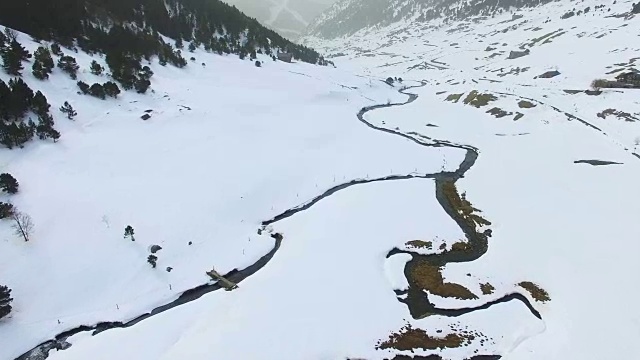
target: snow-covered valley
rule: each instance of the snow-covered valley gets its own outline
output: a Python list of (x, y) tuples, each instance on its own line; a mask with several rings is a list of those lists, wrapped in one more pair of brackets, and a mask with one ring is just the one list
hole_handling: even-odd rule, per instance
[[(56, 126), (62, 135), (58, 142), (32, 141), (22, 149), (0, 150), (1, 171), (13, 174), (20, 182), (20, 193), (2, 198), (33, 217), (36, 227), (29, 243), (15, 237), (7, 220), (0, 222), (0, 282), (12, 288), (13, 312), (0, 321), (0, 359), (40, 360), (109, 359), (516, 359), (631, 359), (640, 356), (640, 311), (636, 310), (637, 229), (640, 164), (640, 89), (591, 89), (591, 81), (633, 69), (639, 53), (640, 20), (629, 13), (631, 2), (617, 2), (598, 9), (598, 1), (578, 2), (558, 2), (488, 18), (452, 23), (404, 21), (331, 40), (307, 38), (305, 43), (332, 56), (337, 68), (275, 61), (259, 53), (261, 65), (196, 49), (186, 69), (160, 66), (152, 59), (153, 91), (141, 96), (130, 91), (106, 101), (77, 93), (76, 83), (56, 69), (48, 81), (39, 81), (26, 71), (23, 80), (46, 95), (55, 110), (68, 100), (79, 113), (74, 121), (56, 113)], [(206, 292), (182, 302), (206, 283), (212, 291), (216, 283), (205, 273), (213, 268), (230, 280), (242, 280), (234, 290)], [(91, 60), (105, 60), (82, 52), (74, 54), (80, 66), (79, 79), (88, 83), (107, 80), (88, 71)], [(21, 33), (20, 41), (31, 53), (40, 45)], [(146, 258), (157, 244), (157, 267), (151, 267)], [(135, 241), (122, 237), (127, 224), (135, 228)], [(566, 18), (563, 13), (588, 7), (591, 11)], [(510, 59), (510, 52), (528, 51), (526, 55)], [(538, 76), (550, 71), (560, 72), (551, 78)]]

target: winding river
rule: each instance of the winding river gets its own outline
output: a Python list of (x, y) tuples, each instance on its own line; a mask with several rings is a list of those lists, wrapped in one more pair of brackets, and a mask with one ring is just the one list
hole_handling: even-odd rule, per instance
[[(533, 307), (528, 298), (519, 293), (512, 293), (475, 307), (451, 309), (438, 308), (430, 302), (427, 293), (412, 284), (410, 270), (417, 262), (425, 262), (433, 266), (442, 267), (450, 263), (472, 262), (485, 254), (488, 248), (489, 232), (480, 233), (453, 207), (445, 193), (444, 186), (454, 184), (476, 163), (479, 151), (472, 146), (457, 144), (444, 140), (438, 140), (423, 136), (419, 138), (397, 131), (376, 126), (365, 119), (365, 114), (378, 109), (406, 105), (415, 101), (419, 95), (407, 92), (409, 89), (425, 86), (424, 82), (420, 85), (402, 88), (400, 92), (409, 97), (406, 102), (369, 106), (360, 110), (357, 117), (362, 123), (372, 129), (405, 138), (421, 146), (428, 147), (444, 147), (455, 148), (466, 151), (466, 156), (458, 168), (454, 172), (446, 171), (423, 175), (415, 174), (390, 176), (373, 179), (363, 179), (353, 180), (333, 187), (304, 204), (287, 210), (271, 219), (262, 222), (263, 227), (274, 224), (310, 208), (323, 199), (350, 187), (368, 183), (401, 180), (415, 178), (434, 179), (436, 187), (436, 199), (445, 211), (460, 227), (468, 240), (468, 247), (464, 250), (452, 250), (434, 254), (423, 254), (395, 248), (388, 253), (387, 258), (403, 252), (412, 256), (405, 268), (405, 273), (410, 285), (407, 290), (397, 291), (398, 300), (406, 304), (413, 318), (421, 318), (433, 314), (451, 317), (461, 316), (467, 313), (486, 309), (497, 304), (515, 300), (523, 303), (535, 317), (542, 319), (540, 313)], [(198, 299), (204, 295), (225, 288), (217, 283), (202, 285), (184, 292), (175, 300), (158, 307), (127, 322), (103, 322), (90, 326), (83, 325), (63, 332), (29, 350), (14, 360), (45, 360), (52, 349), (63, 350), (71, 346), (66, 340), (71, 336), (84, 332), (91, 332), (93, 336), (113, 328), (127, 328), (163, 312)], [(232, 271), (223, 276), (234, 283), (239, 283), (260, 270), (270, 261), (282, 245), (282, 235), (273, 233), (275, 244), (273, 249), (253, 264), (244, 269)], [(491, 355), (480, 359), (499, 359), (499, 356)], [(427, 359), (433, 357), (416, 357)]]

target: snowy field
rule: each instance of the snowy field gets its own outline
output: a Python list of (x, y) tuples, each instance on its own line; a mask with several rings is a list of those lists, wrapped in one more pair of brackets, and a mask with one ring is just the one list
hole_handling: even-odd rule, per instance
[[(363, 106), (403, 100), (407, 97), (378, 80), (358, 77), (333, 69), (302, 64), (285, 64), (269, 60), (259, 69), (252, 62), (202, 53), (192, 54), (197, 60), (183, 70), (153, 64), (153, 93), (143, 96), (126, 92), (116, 100), (104, 101), (76, 94), (76, 83), (56, 69), (50, 81), (40, 82), (24, 71), (25, 79), (33, 89), (41, 89), (51, 104), (62, 138), (57, 144), (34, 141), (21, 150), (3, 150), (0, 154), (3, 171), (13, 174), (20, 183), (20, 193), (10, 198), (17, 207), (32, 216), (36, 225), (32, 241), (27, 244), (13, 236), (8, 222), (0, 227), (2, 279), (13, 291), (14, 312), (0, 327), (0, 358), (11, 358), (65, 330), (81, 325), (107, 321), (128, 320), (174, 299), (182, 291), (207, 282), (206, 272), (213, 267), (221, 273), (249, 265), (274, 247), (271, 237), (256, 235), (261, 222), (311, 198), (340, 182), (398, 174), (438, 172), (447, 156), (455, 168), (464, 154), (444, 149), (427, 153), (408, 141), (369, 130), (355, 119), (355, 113)], [(91, 57), (75, 53), (82, 70), (78, 78), (88, 83), (102, 80), (87, 72)], [(68, 100), (79, 113), (75, 121), (68, 121), (56, 109)], [(161, 245), (156, 270), (146, 262), (151, 244)], [(135, 229), (135, 242), (122, 238), (127, 224)], [(19, 40), (32, 51), (37, 46), (25, 36)], [(139, 118), (147, 110), (153, 110), (151, 119), (144, 121)]]
[[(364, 30), (350, 38), (330, 41), (306, 40), (313, 46), (324, 47), (324, 51), (348, 54), (332, 59), (338, 66), (377, 75), (427, 80), (428, 85), (414, 91), (421, 96), (415, 103), (399, 108), (381, 110), (371, 119), (379, 125), (387, 118), (386, 124), (403, 132), (417, 132), (435, 138), (473, 145), (481, 150), (477, 163), (458, 184), (493, 223), (488, 253), (477, 261), (460, 266), (448, 266), (443, 273), (446, 279), (454, 279), (471, 288), (477, 283), (476, 276), (490, 280), (495, 289), (508, 288), (526, 277), (549, 291), (552, 301), (539, 308), (545, 322), (540, 334), (513, 341), (514, 348), (503, 348), (500, 353), (506, 359), (575, 359), (636, 358), (640, 356), (640, 347), (637, 343), (640, 315), (634, 304), (639, 294), (634, 285), (640, 266), (635, 255), (639, 250), (636, 227), (640, 206), (635, 200), (640, 194), (637, 182), (640, 171), (640, 124), (637, 119), (640, 112), (639, 90), (603, 89), (601, 94), (586, 94), (593, 79), (612, 79), (621, 72), (637, 68), (639, 23), (637, 18), (620, 15), (630, 10), (632, 1), (609, 3), (594, 11), (600, 1), (553, 2), (539, 8), (511, 13), (484, 20), (431, 27), (423, 24), (398, 23), (386, 29)], [(476, 108), (464, 102), (473, 90), (481, 94), (491, 94), (496, 98)], [(616, 162), (621, 165), (597, 166), (573, 163), (580, 160), (600, 160)], [(599, 115), (608, 108), (630, 114), (632, 118)], [(515, 59), (508, 59), (510, 52), (529, 49), (531, 54)], [(560, 15), (587, 8), (592, 11), (564, 19)], [(550, 79), (534, 77), (555, 69), (561, 73)], [(494, 108), (510, 113), (502, 117), (496, 117), (486, 112)], [(531, 108), (518, 106), (524, 100), (536, 106)], [(503, 314), (493, 318), (502, 322)]]
[[(636, 224), (640, 208), (640, 155), (635, 143), (640, 134), (640, 121), (597, 115), (610, 108), (640, 118), (639, 90), (605, 90), (596, 96), (585, 93), (594, 78), (614, 78), (613, 70), (632, 68), (640, 49), (632, 47), (640, 31), (639, 18), (611, 17), (629, 10), (632, 2), (619, 2), (595, 10), (596, 0), (579, 2), (556, 2), (538, 8), (471, 22), (438, 25), (398, 23), (383, 29), (361, 31), (351, 38), (328, 41), (307, 38), (309, 44), (328, 53), (347, 53), (333, 59), (338, 68), (265, 61), (261, 69), (247, 61), (195, 51), (196, 61), (183, 70), (153, 64), (152, 93), (142, 96), (128, 92), (108, 102), (76, 94), (76, 83), (56, 69), (51, 80), (41, 83), (25, 70), (25, 79), (34, 90), (41, 89), (55, 110), (66, 100), (80, 113), (74, 122), (53, 111), (62, 137), (57, 144), (35, 141), (20, 150), (0, 150), (1, 169), (16, 176), (21, 190), (10, 201), (33, 217), (36, 227), (32, 242), (24, 243), (12, 235), (9, 223), (0, 224), (0, 280), (13, 289), (14, 312), (0, 323), (0, 359), (12, 359), (64, 330), (105, 321), (126, 321), (176, 298), (181, 292), (209, 281), (205, 272), (214, 267), (222, 274), (249, 266), (275, 246), (273, 238), (257, 234), (262, 222), (350, 180), (456, 171), (466, 155), (462, 149), (424, 147), (399, 136), (368, 128), (355, 117), (362, 106), (406, 101), (407, 96), (378, 80), (399, 75), (407, 85), (426, 84), (408, 91), (420, 95), (414, 103), (371, 111), (363, 117), (375, 126), (478, 148), (478, 160), (456, 185), (492, 224), (488, 252), (476, 261), (445, 265), (443, 279), (467, 287), (479, 299), (463, 300), (432, 296), (428, 299), (441, 308), (474, 307), (510, 293), (529, 294), (515, 284), (530, 280), (549, 292), (550, 302), (531, 302), (543, 319), (539, 320), (518, 300), (454, 318), (435, 316), (414, 320), (394, 292), (408, 287), (403, 271), (410, 255), (385, 256), (413, 239), (434, 242), (432, 253), (448, 248), (465, 234), (436, 201), (434, 180), (421, 178), (367, 183), (343, 189), (267, 229), (285, 237), (273, 260), (231, 292), (218, 291), (124, 329), (112, 329), (93, 336), (87, 331), (69, 338), (70, 348), (48, 354), (52, 360), (117, 359), (255, 359), (388, 359), (412, 351), (376, 350), (376, 346), (408, 323), (436, 337), (467, 330), (480, 334), (464, 346), (439, 350), (414, 350), (413, 355), (440, 354), (444, 359), (461, 360), (474, 355), (499, 355), (508, 360), (561, 359), (632, 359), (640, 357), (636, 278), (640, 270)], [(91, 56), (74, 54), (82, 68), (78, 80), (105, 82), (87, 71)], [(162, 245), (156, 270), (146, 262), (151, 245)], [(134, 226), (136, 242), (122, 238), (127, 224)], [(561, 20), (562, 13), (588, 7), (591, 11)], [(573, 162), (583, 160), (619, 162), (605, 167)], [(509, 52), (530, 49), (530, 55), (508, 60)], [(550, 79), (533, 77), (555, 69), (561, 74)], [(496, 291), (483, 295), (482, 283), (490, 283)], [(33, 51), (37, 45), (24, 36), (20, 41)], [(139, 119), (146, 110), (153, 110), (148, 121)]]

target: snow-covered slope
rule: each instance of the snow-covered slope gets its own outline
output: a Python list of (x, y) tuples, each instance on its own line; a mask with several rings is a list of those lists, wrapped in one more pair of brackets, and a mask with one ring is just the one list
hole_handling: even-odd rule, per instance
[[(403, 98), (381, 81), (358, 77), (331, 68), (274, 62), (266, 57), (261, 69), (248, 61), (196, 51), (195, 60), (184, 70), (154, 64), (153, 94), (143, 95), (126, 92), (116, 100), (105, 101), (77, 94), (76, 83), (56, 69), (49, 81), (39, 82), (26, 70), (23, 77), (32, 88), (42, 90), (55, 110), (68, 100), (80, 114), (71, 122), (56, 111), (56, 124), (63, 136), (57, 144), (34, 141), (21, 150), (1, 150), (2, 171), (11, 173), (20, 181), (21, 191), (10, 199), (20, 209), (32, 216), (36, 225), (32, 241), (27, 244), (12, 235), (8, 221), (0, 225), (2, 282), (13, 289), (14, 310), (10, 318), (0, 324), (0, 359), (11, 358), (62, 331), (83, 324), (130, 319), (171, 300), (185, 290), (207, 282), (206, 271), (214, 267), (223, 274), (235, 268), (244, 268), (273, 248), (273, 238), (256, 234), (261, 222), (346, 179), (373, 178), (394, 174), (433, 172), (441, 167), (446, 150), (426, 155), (407, 141), (364, 130), (353, 118), (359, 107)], [(78, 52), (79, 79), (90, 83), (101, 80), (87, 72), (92, 57)], [(157, 270), (147, 263), (150, 245), (161, 245)], [(127, 224), (135, 228), (135, 242), (122, 238)], [(38, 45), (23, 34), (19, 40), (32, 52)], [(139, 117), (151, 109), (151, 119), (144, 121)], [(0, 79), (8, 80), (7, 74), (0, 74)]]
[[(200, 53), (185, 71), (153, 65), (153, 92), (144, 96), (126, 92), (117, 100), (103, 101), (75, 94), (75, 83), (56, 70), (50, 82), (40, 82), (25, 74), (30, 87), (43, 90), (55, 109), (68, 100), (80, 113), (74, 122), (55, 117), (63, 138), (56, 144), (33, 141), (25, 149), (0, 152), (3, 168), (20, 180), (21, 192), (11, 200), (35, 219), (36, 231), (28, 244), (14, 237), (7, 222), (0, 223), (0, 281), (13, 289), (14, 313), (0, 322), (0, 358), (11, 359), (46, 341), (25, 359), (43, 359), (37, 350), (49, 350), (47, 359), (223, 359), (396, 359), (437, 354), (445, 359), (460, 360), (482, 355), (511, 360), (558, 359), (634, 359), (639, 357), (636, 275), (639, 271), (636, 221), (640, 210), (638, 180), (640, 173), (640, 103), (636, 89), (590, 91), (591, 80), (611, 77), (637, 65), (639, 21), (628, 13), (632, 2), (618, 2), (603, 7), (595, 0), (556, 2), (531, 9), (454, 23), (402, 21), (333, 41), (307, 37), (307, 43), (333, 54), (337, 68), (266, 61), (261, 69), (236, 58)], [(232, 279), (251, 273), (234, 291), (215, 291), (182, 305), (182, 291), (212, 282), (205, 273), (213, 268)], [(86, 70), (92, 58), (78, 53), (82, 81), (97, 81)], [(161, 245), (155, 270), (145, 261), (153, 244)], [(122, 238), (126, 224), (135, 227), (135, 242)], [(403, 82), (392, 87), (378, 80), (402, 76)], [(561, 73), (553, 78), (537, 77), (554, 69)], [(156, 308), (150, 318), (126, 323)], [(527, 55), (509, 60), (511, 52), (527, 51)], [(23, 36), (20, 40), (33, 50), (36, 45)], [(139, 119), (146, 110), (152, 110), (149, 121)], [(180, 306), (161, 307), (177, 299)]]
[(306, 34), (326, 38), (333, 38), (351, 34), (365, 28), (385, 26), (398, 21), (411, 21), (424, 22), (436, 19), (447, 21), (457, 21), (466, 19), (472, 16), (494, 16), (510, 10), (538, 6), (549, 2), (552, 0), (508, 0), (504, 1), (486, 0), (463, 1), (451, 0), (341, 0), (325, 11), (313, 21), (307, 29)]

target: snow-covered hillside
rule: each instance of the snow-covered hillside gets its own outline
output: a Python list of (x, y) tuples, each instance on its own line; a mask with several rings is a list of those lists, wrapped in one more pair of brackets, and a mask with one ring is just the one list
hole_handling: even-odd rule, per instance
[(511, 10), (537, 6), (551, 2), (551, 0), (509, 0), (505, 1), (485, 0), (463, 1), (451, 0), (340, 0), (313, 20), (307, 29), (306, 34), (326, 38), (333, 38), (352, 34), (362, 29), (370, 27), (383, 27), (398, 21), (424, 22), (436, 19), (447, 21), (454, 21), (464, 20), (473, 16), (494, 16)]
[[(146, 96), (125, 91), (119, 98), (105, 101), (78, 94), (76, 84), (57, 68), (49, 81), (38, 81), (26, 70), (23, 78), (32, 88), (42, 90), (55, 110), (68, 100), (79, 113), (73, 122), (55, 111), (56, 128), (63, 134), (59, 142), (31, 141), (24, 149), (0, 150), (1, 167), (20, 181), (20, 193), (5, 197), (35, 220), (35, 232), (28, 244), (13, 235), (8, 221), (0, 221), (0, 283), (13, 289), (13, 313), (0, 321), (0, 359), (40, 360), (129, 359), (153, 360), (446, 359), (450, 360), (633, 359), (639, 357), (636, 275), (639, 271), (636, 220), (640, 212), (638, 177), (640, 173), (640, 89), (590, 89), (593, 79), (610, 79), (637, 66), (640, 19), (630, 14), (632, 2), (601, 3), (589, 0), (579, 2), (555, 2), (531, 9), (459, 22), (399, 22), (332, 40), (307, 37), (306, 43), (331, 55), (338, 68), (277, 62), (258, 54), (262, 68), (233, 56), (219, 56), (197, 50), (187, 69), (161, 67), (152, 59), (153, 84)], [(79, 79), (89, 83), (108, 80), (87, 71), (93, 57), (78, 52)], [(241, 281), (236, 289), (224, 291), (205, 273), (213, 268), (231, 281)], [(146, 262), (153, 245), (160, 245), (156, 269)], [(38, 45), (22, 33), (19, 40), (32, 52)], [(135, 242), (123, 236), (127, 224), (135, 228)]]
[[(4, 171), (13, 174), (21, 184), (20, 194), (11, 197), (14, 204), (33, 218), (36, 225), (31, 242), (25, 243), (12, 235), (8, 221), (0, 226), (2, 281), (13, 290), (14, 310), (10, 318), (0, 324), (0, 358), (12, 358), (58, 333), (82, 324), (128, 320), (169, 301), (185, 290), (207, 282), (206, 272), (214, 266), (221, 274), (251, 264), (275, 245), (269, 236), (256, 234), (261, 222), (345, 180), (385, 177), (392, 174), (427, 173), (440, 169), (446, 156), (454, 168), (461, 159), (459, 154), (444, 150), (426, 154), (407, 141), (364, 129), (353, 117), (360, 107), (404, 98), (394, 90), (376, 79), (358, 77), (327, 67), (274, 62), (266, 56), (262, 67), (231, 57), (195, 52), (195, 60), (185, 70), (151, 64), (154, 73), (153, 93), (142, 95), (126, 92), (117, 99), (105, 101), (78, 94), (75, 82), (56, 69), (50, 80), (41, 83), (25, 71), (24, 78), (32, 88), (42, 90), (55, 110), (68, 100), (79, 113), (73, 122), (57, 113), (56, 124), (63, 136), (58, 143), (31, 142), (22, 150), (3, 150), (0, 154)], [(91, 57), (78, 52), (79, 79), (91, 83), (102, 80), (87, 72)], [(155, 270), (146, 261), (151, 245), (161, 245)], [(127, 224), (135, 228), (135, 242), (122, 238)], [(39, 45), (23, 35), (19, 39), (31, 52)], [(149, 110), (152, 117), (144, 122), (140, 117)], [(0, 74), (0, 79), (8, 80), (7, 74)]]

